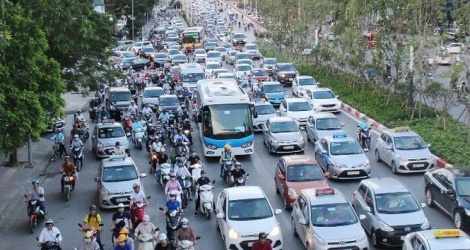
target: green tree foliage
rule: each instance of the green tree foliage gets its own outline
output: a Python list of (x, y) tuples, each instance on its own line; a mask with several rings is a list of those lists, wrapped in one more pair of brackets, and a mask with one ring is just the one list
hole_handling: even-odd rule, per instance
[(131, 28), (132, 23), (130, 19), (132, 12), (132, 1), (134, 5), (134, 18), (135, 16), (134, 25), (134, 29), (135, 37), (138, 37), (140, 33), (140, 27), (144, 26), (147, 20), (146, 13), (152, 13), (153, 7), (158, 4), (159, 0), (115, 0), (116, 4), (114, 8), (114, 14), (119, 17), (123, 15), (127, 17), (129, 21), (127, 23), (126, 28), (129, 32), (130, 35), (132, 35), (131, 32), (132, 26)]

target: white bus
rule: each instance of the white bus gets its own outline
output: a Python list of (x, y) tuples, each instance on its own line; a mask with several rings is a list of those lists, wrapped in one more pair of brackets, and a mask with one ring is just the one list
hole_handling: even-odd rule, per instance
[(196, 63), (184, 63), (186, 64), (181, 64), (177, 67), (179, 67), (179, 78), (181, 82), (183, 87), (187, 88), (190, 90), (195, 90), (197, 86), (197, 82), (204, 79), (205, 75), (204, 69), (200, 64)]
[(197, 122), (204, 155), (208, 157), (213, 157), (220, 156), (226, 144), (230, 144), (235, 155), (247, 155), (254, 153), (254, 135), (252, 123), (252, 118), (257, 116), (254, 110), (254, 106), (250, 102), (249, 96), (241, 89), (236, 81), (232, 79), (207, 79), (198, 81), (197, 88), (195, 93)]

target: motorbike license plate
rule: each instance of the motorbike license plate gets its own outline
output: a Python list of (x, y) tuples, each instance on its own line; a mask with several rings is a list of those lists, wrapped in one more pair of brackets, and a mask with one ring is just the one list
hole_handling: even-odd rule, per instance
[(294, 149), (294, 146), (284, 146), (284, 149)]
[(253, 243), (254, 242), (248, 242), (248, 247), (252, 247)]
[(289, 78), (290, 81), (294, 80), (292, 79), (294, 78)]
[(405, 237), (406, 236), (402, 236), (399, 238), (403, 241)]
[(359, 175), (360, 173), (360, 171), (350, 171), (346, 174), (349, 175)]
[(119, 198), (115, 200), (118, 202), (125, 202), (129, 200), (126, 198)]
[(425, 164), (414, 164), (413, 167), (417, 168), (421, 168), (425, 166)]

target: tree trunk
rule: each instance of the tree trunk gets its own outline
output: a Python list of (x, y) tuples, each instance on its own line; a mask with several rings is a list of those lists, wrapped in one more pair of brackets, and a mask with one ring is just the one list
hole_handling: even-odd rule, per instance
[(15, 149), (9, 156), (9, 160), (7, 165), (11, 167), (17, 167), (18, 165), (18, 158), (17, 149)]

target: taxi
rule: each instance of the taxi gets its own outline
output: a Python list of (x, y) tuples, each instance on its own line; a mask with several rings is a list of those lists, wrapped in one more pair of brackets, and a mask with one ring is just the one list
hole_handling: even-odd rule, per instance
[(406, 235), (402, 249), (405, 250), (434, 250), (455, 249), (453, 250), (462, 249), (470, 249), (470, 238), (464, 231), (457, 229), (437, 229), (435, 230), (427, 230), (416, 232), (411, 233)]
[(302, 190), (295, 204), (291, 214), (292, 229), (295, 235), (299, 237), (306, 249), (314, 249), (318, 250), (327, 249), (352, 249), (365, 250), (369, 248), (369, 243), (366, 234), (361, 225), (360, 220), (365, 218), (365, 215), (358, 216), (345, 196), (337, 189), (330, 187), (312, 188)]

